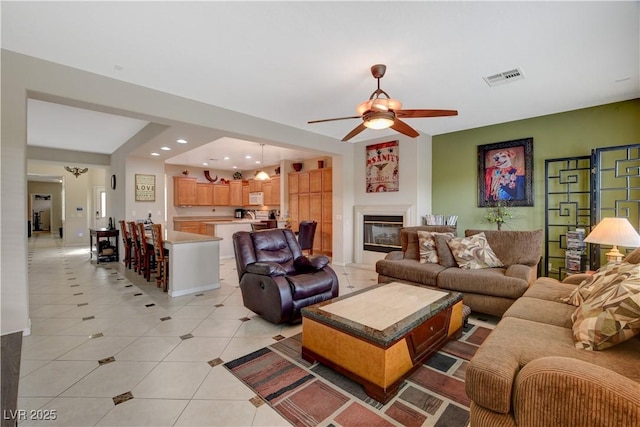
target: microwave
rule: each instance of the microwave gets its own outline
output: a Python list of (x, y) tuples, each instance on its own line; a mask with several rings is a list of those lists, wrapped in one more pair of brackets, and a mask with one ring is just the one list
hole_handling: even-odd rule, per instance
[(249, 193), (249, 204), (252, 205), (263, 205), (264, 203), (264, 193), (262, 192), (253, 192)]

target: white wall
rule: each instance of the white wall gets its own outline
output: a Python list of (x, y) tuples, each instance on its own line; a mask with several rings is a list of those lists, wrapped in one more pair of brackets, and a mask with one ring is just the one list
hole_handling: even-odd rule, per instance
[[(355, 145), (354, 158), (354, 176), (356, 177), (354, 185), (354, 195), (355, 205), (413, 205), (413, 212), (411, 216), (415, 223), (406, 225), (420, 225), (420, 218), (431, 211), (431, 137), (427, 135), (422, 135), (415, 139), (399, 135), (373, 139)], [(395, 192), (373, 193), (367, 193), (365, 180), (366, 172), (366, 145), (398, 140), (400, 145), (399, 150), (399, 191)]]

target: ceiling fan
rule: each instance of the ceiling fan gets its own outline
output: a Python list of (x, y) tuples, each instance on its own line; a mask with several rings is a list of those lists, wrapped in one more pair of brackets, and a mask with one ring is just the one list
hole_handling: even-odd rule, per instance
[(380, 79), (384, 76), (386, 69), (386, 65), (382, 64), (376, 64), (371, 67), (371, 72), (374, 78), (377, 79), (377, 88), (371, 95), (368, 101), (363, 102), (358, 105), (356, 109), (359, 115), (346, 117), (309, 121), (308, 124), (323, 122), (358, 118), (362, 119), (362, 123), (355, 128), (344, 137), (341, 141), (347, 141), (355, 136), (367, 128), (376, 129), (383, 129), (390, 128), (396, 131), (413, 138), (417, 137), (420, 134), (400, 118), (407, 118), (435, 117), (450, 116), (455, 116), (459, 113), (456, 110), (415, 109), (407, 110), (401, 109), (402, 105), (399, 100), (390, 98), (388, 94), (380, 88)]

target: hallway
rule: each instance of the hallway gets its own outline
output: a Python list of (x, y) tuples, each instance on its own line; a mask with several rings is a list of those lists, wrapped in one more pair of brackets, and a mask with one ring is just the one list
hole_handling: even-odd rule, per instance
[[(273, 343), (277, 335), (288, 337), (301, 331), (301, 326), (279, 326), (270, 324), (243, 307), (233, 259), (221, 261), (221, 289), (172, 299), (156, 287), (155, 280), (148, 282), (121, 263), (104, 263), (97, 265), (89, 261), (89, 247), (62, 247), (62, 240), (55, 234), (38, 233), (31, 237), (28, 244), (30, 312), (32, 335), (24, 337), (19, 388), (18, 410), (42, 410), (41, 414), (55, 415), (55, 420), (23, 420), (18, 425), (111, 426), (265, 426), (288, 425), (287, 421), (260, 400), (252, 404), (253, 393), (220, 364)], [(334, 267), (339, 278), (341, 295), (375, 284), (377, 276), (373, 270), (348, 267)]]

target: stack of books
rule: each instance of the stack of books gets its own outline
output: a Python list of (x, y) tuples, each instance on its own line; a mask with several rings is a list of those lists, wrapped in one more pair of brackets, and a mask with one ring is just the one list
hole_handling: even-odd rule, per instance
[(425, 225), (444, 225), (457, 226), (458, 215), (449, 215), (429, 214), (424, 216)]
[(567, 231), (566, 235), (567, 249), (565, 253), (565, 267), (568, 273), (573, 273), (586, 271), (586, 257), (585, 253), (586, 245), (584, 241), (585, 235), (585, 230), (579, 228), (572, 231)]

